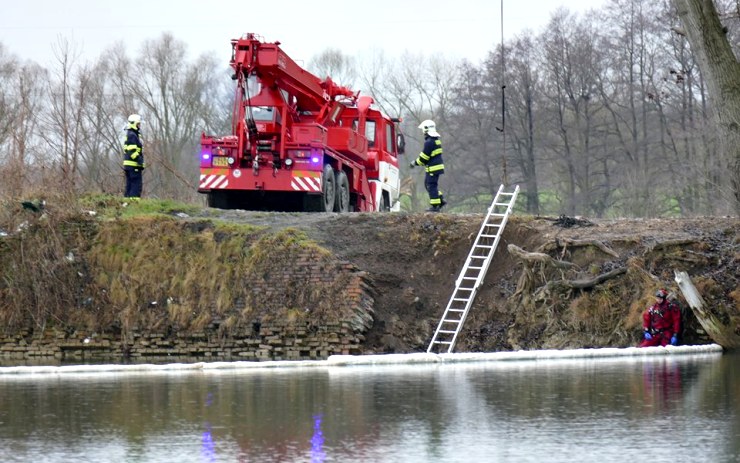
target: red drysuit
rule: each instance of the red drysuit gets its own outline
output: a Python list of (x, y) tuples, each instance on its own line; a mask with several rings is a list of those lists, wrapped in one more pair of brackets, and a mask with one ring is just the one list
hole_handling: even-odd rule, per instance
[(664, 298), (658, 298), (657, 302), (643, 313), (643, 331), (651, 334), (653, 339), (645, 339), (641, 342), (640, 347), (655, 346), (665, 346), (670, 343), (673, 336), (679, 334), (681, 318), (680, 312), (676, 305), (670, 303)]

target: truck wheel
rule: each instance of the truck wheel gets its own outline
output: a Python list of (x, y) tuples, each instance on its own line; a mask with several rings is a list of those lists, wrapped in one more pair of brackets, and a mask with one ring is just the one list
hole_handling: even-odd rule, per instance
[(227, 209), (232, 209), (232, 202), (230, 199), (229, 192), (223, 191), (212, 191), (207, 194), (207, 206), (212, 208)]
[(336, 172), (336, 177), (335, 181), (336, 189), (334, 211), (342, 213), (350, 211), (350, 195), (348, 178), (345, 172), (340, 170)]
[(327, 164), (324, 168), (322, 176), (322, 189), (323, 195), (322, 200), (322, 212), (331, 212), (334, 210), (336, 191), (336, 181), (334, 171), (331, 165)]
[(383, 193), (382, 195), (381, 193), (380, 207), (379, 211), (382, 212), (390, 212), (391, 206), (390, 208), (390, 203), (387, 194)]

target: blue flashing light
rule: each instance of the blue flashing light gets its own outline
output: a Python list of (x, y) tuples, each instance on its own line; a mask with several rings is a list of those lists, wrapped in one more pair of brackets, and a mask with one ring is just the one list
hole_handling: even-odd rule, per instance
[(320, 160), (318, 156), (314, 156), (311, 158), (311, 162), (315, 164), (319, 162)]
[(211, 157), (211, 153), (209, 152), (202, 152), (201, 155), (201, 159), (205, 161), (209, 160)]
[(324, 436), (321, 428), (322, 416), (320, 414), (313, 417), (314, 420), (313, 433), (311, 440), (311, 463), (323, 463), (326, 459), (326, 453), (323, 448), (324, 442)]

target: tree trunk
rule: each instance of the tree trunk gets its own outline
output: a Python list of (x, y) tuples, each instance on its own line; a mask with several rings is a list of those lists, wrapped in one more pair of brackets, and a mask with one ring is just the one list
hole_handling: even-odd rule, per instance
[(720, 132), (720, 147), (724, 155), (730, 175), (731, 189), (731, 200), (734, 200), (734, 213), (740, 213), (740, 66), (727, 39), (725, 30), (721, 23), (716, 9), (712, 0), (673, 0), (684, 28), (680, 33), (685, 33), (705, 79)]

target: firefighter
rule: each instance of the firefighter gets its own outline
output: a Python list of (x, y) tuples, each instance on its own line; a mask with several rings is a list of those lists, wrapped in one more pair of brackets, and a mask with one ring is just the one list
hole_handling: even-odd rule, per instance
[(430, 208), (426, 210), (429, 212), (439, 212), (446, 203), (441, 190), (439, 190), (438, 184), (440, 175), (444, 174), (444, 166), (442, 157), (443, 151), (440, 135), (436, 130), (436, 126), (433, 120), (425, 120), (419, 126), (424, 135), (425, 139), (422, 151), (417, 158), (410, 165), (411, 169), (417, 166), (425, 166), (425, 188), (428, 193)]
[(658, 346), (665, 346), (670, 343), (672, 345), (677, 345), (681, 319), (680, 312), (675, 304), (671, 304), (668, 300), (668, 292), (664, 289), (660, 289), (655, 293), (656, 302), (643, 313), (643, 334), (644, 338), (639, 347)]
[(123, 145), (124, 154), (123, 165), (126, 181), (124, 197), (128, 199), (140, 198), (143, 186), (143, 171), (145, 168), (144, 157), (142, 151), (142, 146), (140, 130), (141, 122), (141, 117), (137, 114), (131, 114), (128, 119), (128, 125), (126, 128), (126, 138)]

